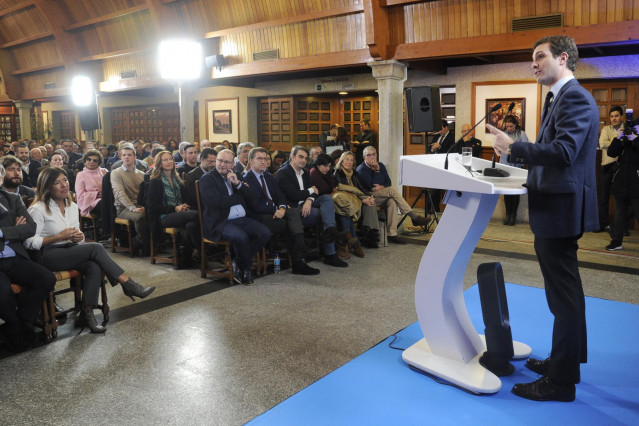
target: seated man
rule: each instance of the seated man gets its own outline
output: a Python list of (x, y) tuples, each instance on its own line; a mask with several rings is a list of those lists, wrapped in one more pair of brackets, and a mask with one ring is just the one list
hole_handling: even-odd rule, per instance
[(337, 232), (335, 225), (335, 210), (332, 198), (327, 194), (319, 196), (319, 190), (312, 184), (310, 173), (305, 168), (309, 155), (307, 149), (302, 146), (294, 146), (290, 155), (289, 163), (278, 171), (276, 178), (278, 184), (286, 199), (289, 206), (299, 208), (303, 226), (316, 226), (321, 220), (323, 231), (319, 241), (324, 245), (324, 263), (331, 266), (340, 267), (348, 267), (347, 263), (341, 260), (336, 254), (334, 242)]
[(38, 169), (42, 167), (41, 163), (35, 160), (31, 160), (29, 156), (29, 149), (26, 143), (19, 143), (17, 150), (16, 155), (22, 164), (23, 180), (24, 184), (32, 188), (35, 188), (37, 182), (37, 178), (39, 173)]
[(237, 152), (237, 156), (233, 170), (238, 176), (243, 176), (245, 171), (248, 166), (248, 158), (250, 150), (256, 146), (251, 142), (245, 142), (238, 145)]
[(112, 187), (117, 217), (131, 220), (134, 224), (137, 235), (135, 236), (133, 251), (134, 254), (141, 249), (144, 256), (148, 256), (150, 251), (149, 238), (149, 229), (147, 223), (144, 206), (138, 205), (137, 203), (140, 186), (144, 179), (144, 173), (135, 167), (136, 161), (136, 153), (132, 144), (127, 143), (120, 146), (120, 158), (123, 164), (111, 172), (110, 179)]
[(22, 197), (33, 199), (36, 195), (35, 191), (31, 188), (22, 184), (23, 180), (22, 168), (22, 164), (19, 159), (11, 155), (7, 155), (2, 158), (2, 165), (5, 171), (5, 176), (1, 187), (6, 191), (12, 193), (16, 193)]
[(197, 203), (195, 182), (199, 180), (204, 174), (209, 172), (215, 165), (217, 156), (217, 152), (213, 148), (205, 147), (200, 154), (200, 160), (201, 158), (200, 166), (186, 174), (185, 187), (187, 195), (187, 201), (191, 209), (197, 209)]
[(469, 147), (472, 149), (472, 157), (481, 157), (482, 147), (482, 141), (474, 137), (474, 130), (469, 132), (472, 127), (470, 124), (464, 124), (462, 127), (462, 135), (468, 133), (463, 139), (462, 148)]
[[(121, 147), (127, 144), (133, 146), (132, 144), (126, 141), (120, 141), (118, 150), (117, 154), (112, 157), (107, 163), (107, 169), (112, 171), (122, 166), (122, 161), (120, 158), (120, 151)], [(135, 167), (144, 173), (148, 171), (150, 167), (146, 161), (141, 160), (137, 158), (137, 154), (136, 152)]]
[(184, 161), (176, 164), (176, 170), (178, 174), (181, 178), (191, 171), (198, 167), (198, 152), (194, 144), (189, 144), (184, 147)]
[[(455, 143), (454, 134), (449, 131), (449, 125), (446, 120), (442, 120), (442, 127), (439, 132), (440, 136), (438, 138), (431, 146), (431, 152), (436, 153), (446, 153), (453, 145)], [(461, 147), (460, 147), (454, 151), (455, 152), (461, 153)]]
[(415, 225), (420, 226), (424, 226), (428, 223), (426, 218), (415, 213), (397, 190), (391, 186), (391, 180), (383, 163), (377, 161), (377, 153), (374, 147), (368, 146), (363, 150), (364, 162), (357, 169), (362, 185), (374, 195), (376, 206), (386, 206), (387, 218), (386, 224), (388, 239), (389, 242), (397, 244), (405, 244), (397, 235), (397, 225), (398, 221), (397, 212), (398, 206), (402, 215), (408, 214)]
[(292, 273), (303, 275), (316, 275), (320, 273), (319, 269), (313, 268), (307, 265), (304, 259), (306, 248), (301, 217), (298, 207), (287, 207), (286, 200), (280, 190), (274, 177), (266, 172), (267, 166), (268, 151), (262, 147), (252, 148), (249, 154), (249, 162), (250, 170), (244, 176), (244, 180), (255, 193), (253, 201), (249, 206), (251, 215), (268, 227), (273, 234), (283, 234), (287, 235), (288, 248), (292, 261)]
[(233, 266), (234, 280), (239, 283), (250, 285), (254, 282), (252, 271), (252, 257), (262, 249), (270, 238), (271, 234), (268, 228), (258, 221), (247, 216), (248, 204), (255, 194), (248, 186), (240, 181), (232, 170), (234, 159), (232, 151), (226, 149), (219, 152), (214, 169), (202, 176), (199, 185), (202, 205), (203, 233), (204, 237), (214, 242), (225, 240), (232, 243), (234, 253)]
[[(36, 234), (36, 224), (28, 213), (20, 197), (0, 188), (0, 318), (5, 322), (0, 327), (0, 334), (7, 342), (11, 351), (18, 352), (30, 349), (36, 342), (37, 336), (32, 326), (45, 300), (54, 286), (56, 281), (54, 274), (39, 264), (31, 261), (22, 243), (26, 239)], [(12, 293), (11, 283), (19, 284), (23, 289), (23, 293), (18, 300)], [(5, 173), (4, 168), (0, 165), (0, 183), (2, 183)]]

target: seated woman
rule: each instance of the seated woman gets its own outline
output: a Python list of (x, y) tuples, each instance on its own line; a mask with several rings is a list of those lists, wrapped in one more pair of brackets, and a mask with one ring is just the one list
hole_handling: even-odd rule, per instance
[(104, 176), (108, 171), (100, 166), (103, 160), (101, 153), (97, 150), (91, 149), (84, 154), (82, 159), (84, 166), (83, 170), (76, 175), (75, 189), (77, 202), (81, 215), (85, 216), (91, 214), (99, 216), (100, 214), (102, 195), (102, 181)]
[(50, 166), (63, 168), (65, 171), (69, 182), (70, 188), (75, 188), (76, 173), (65, 164), (68, 162), (68, 157), (66, 152), (62, 149), (58, 149), (53, 152), (50, 159), (49, 164)]
[(125, 294), (135, 301), (134, 297), (145, 298), (154, 291), (155, 287), (143, 287), (127, 276), (124, 272), (109, 256), (102, 245), (98, 243), (84, 243), (84, 235), (79, 229), (79, 219), (77, 205), (71, 201), (69, 190), (70, 186), (64, 169), (57, 167), (49, 167), (42, 170), (38, 177), (36, 189), (36, 198), (28, 210), (36, 224), (36, 234), (24, 242), (25, 248), (37, 251), (34, 257), (37, 262), (53, 271), (76, 269), (82, 272), (85, 276), (83, 296), (83, 307), (80, 313), (80, 319), (94, 333), (103, 333), (106, 329), (98, 324), (93, 312), (94, 307), (98, 304), (98, 298), (103, 272), (113, 286), (120, 284)]
[(360, 257), (365, 256), (355, 233), (354, 222), (361, 219), (367, 246), (376, 248), (379, 237), (379, 227), (374, 197), (363, 186), (355, 169), (355, 153), (346, 150), (340, 157), (335, 168), (335, 176), (338, 182), (337, 193), (333, 195), (336, 210), (339, 215), (343, 228), (347, 235), (356, 255)]
[(199, 218), (197, 210), (192, 210), (188, 204), (183, 202), (187, 199), (184, 185), (177, 174), (173, 157), (168, 151), (161, 151), (156, 155), (148, 189), (147, 202), (148, 210), (154, 241), (158, 241), (161, 236), (161, 228), (165, 227), (180, 228), (185, 228), (188, 236), (186, 245), (188, 254), (187, 263), (194, 248), (200, 249), (200, 235)]

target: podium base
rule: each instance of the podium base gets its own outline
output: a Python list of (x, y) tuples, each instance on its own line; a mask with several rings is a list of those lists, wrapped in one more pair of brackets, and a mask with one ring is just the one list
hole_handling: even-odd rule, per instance
[(421, 339), (402, 353), (403, 360), (412, 367), (416, 369), (447, 381), (461, 388), (477, 394), (490, 394), (498, 392), (501, 387), (501, 380), (495, 375), (480, 365), (479, 360), (482, 354), (480, 353), (468, 363), (457, 361), (435, 355), (431, 351), (429, 346), (425, 339)]
[[(461, 388), (477, 394), (490, 394), (498, 392), (501, 388), (501, 381), (497, 376), (480, 365), (479, 358), (483, 355), (483, 351), (475, 356), (470, 362), (466, 363), (439, 356), (432, 353), (426, 340), (422, 339), (402, 352), (402, 358), (411, 367), (447, 381)], [(527, 358), (533, 350), (529, 346), (521, 342), (513, 341), (514, 354), (513, 359), (520, 359)], [(485, 335), (478, 335), (481, 339), (485, 346)]]

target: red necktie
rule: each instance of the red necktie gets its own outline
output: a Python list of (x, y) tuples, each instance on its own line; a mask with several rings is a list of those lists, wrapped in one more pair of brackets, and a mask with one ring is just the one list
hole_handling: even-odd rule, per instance
[(270, 206), (274, 205), (274, 204), (272, 200), (268, 195), (265, 179), (263, 174), (261, 175), (260, 175), (262, 187), (263, 194), (267, 201), (267, 204)]

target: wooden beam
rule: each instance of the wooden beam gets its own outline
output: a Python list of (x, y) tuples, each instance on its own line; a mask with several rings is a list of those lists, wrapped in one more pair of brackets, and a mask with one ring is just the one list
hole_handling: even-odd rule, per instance
[(32, 0), (28, 0), (6, 9), (0, 11), (0, 17), (8, 15), (14, 13), (23, 9), (26, 9), (34, 6), (34, 1)]
[(372, 60), (368, 49), (353, 50), (309, 56), (260, 61), (243, 64), (227, 65), (223, 67), (221, 71), (216, 70), (212, 70), (212, 78), (215, 79), (256, 75), (288, 73), (298, 71), (333, 68), (357, 66), (365, 65)]
[(17, 69), (10, 73), (15, 76), (46, 71), (59, 68), (64, 68), (65, 66), (64, 62), (57, 63), (49, 64), (36, 67)]
[(435, 1), (436, 0), (382, 0), (382, 6), (387, 7), (400, 6), (412, 4), (417, 3), (423, 3)]
[(392, 58), (395, 54), (395, 46), (390, 46), (390, 26), (389, 9), (383, 7), (381, 3), (385, 0), (363, 0), (364, 8), (365, 27), (366, 31), (365, 35), (367, 45), (369, 46), (370, 54), (375, 60), (387, 60)]
[(170, 9), (165, 3), (160, 0), (145, 0), (146, 6), (148, 10), (155, 29), (156, 37), (161, 40), (173, 36), (186, 35), (184, 29), (178, 27), (178, 21)]
[(358, 4), (339, 8), (329, 9), (311, 13), (300, 15), (274, 20), (261, 22), (254, 24), (220, 30), (206, 33), (204, 38), (212, 38), (221, 37), (227, 35), (241, 33), (249, 31), (295, 23), (303, 22), (330, 17), (340, 16), (358, 13), (362, 12), (364, 9), (363, 5)]
[(28, 91), (22, 93), (19, 99), (24, 100), (30, 100), (44, 98), (58, 98), (63, 97), (70, 96), (70, 87), (63, 87), (65, 88), (45, 89)]
[(131, 48), (117, 51), (106, 52), (101, 54), (89, 56), (82, 57), (77, 59), (77, 62), (82, 63), (86, 62), (97, 61), (106, 59), (125, 55), (134, 54), (140, 52), (148, 51), (153, 49), (153, 47), (146, 46), (142, 47)]
[(114, 81), (104, 81), (99, 83), (99, 92), (115, 92), (132, 90), (162, 86), (170, 85), (172, 82), (168, 80), (164, 79), (159, 76), (152, 77), (144, 77), (130, 78)]
[(468, 37), (463, 39), (451, 39), (426, 42), (401, 44), (397, 48), (394, 59), (408, 61), (418, 59), (489, 55), (498, 55), (527, 52), (532, 55), (532, 47), (535, 42), (544, 36), (553, 35), (567, 35), (574, 38), (578, 46), (587, 47), (621, 44), (632, 44), (639, 43), (639, 21), (625, 21), (612, 23), (575, 27), (554, 28), (487, 36)]
[(75, 58), (79, 51), (76, 40), (71, 35), (66, 33), (62, 30), (62, 26), (67, 23), (68, 18), (63, 12), (61, 8), (54, 2), (46, 0), (35, 0), (35, 4), (43, 19), (48, 23), (48, 27), (53, 34), (63, 63), (73, 71), (75, 67)]
[(13, 42), (8, 42), (0, 46), (0, 48), (8, 48), (17, 46), (46, 38), (53, 37), (53, 32), (47, 32), (28, 37), (12, 41)]
[(146, 9), (149, 7), (145, 4), (143, 5), (137, 6), (125, 9), (109, 14), (79, 22), (69, 25), (63, 28), (64, 31), (68, 32), (91, 26), (96, 24), (138, 12)]

